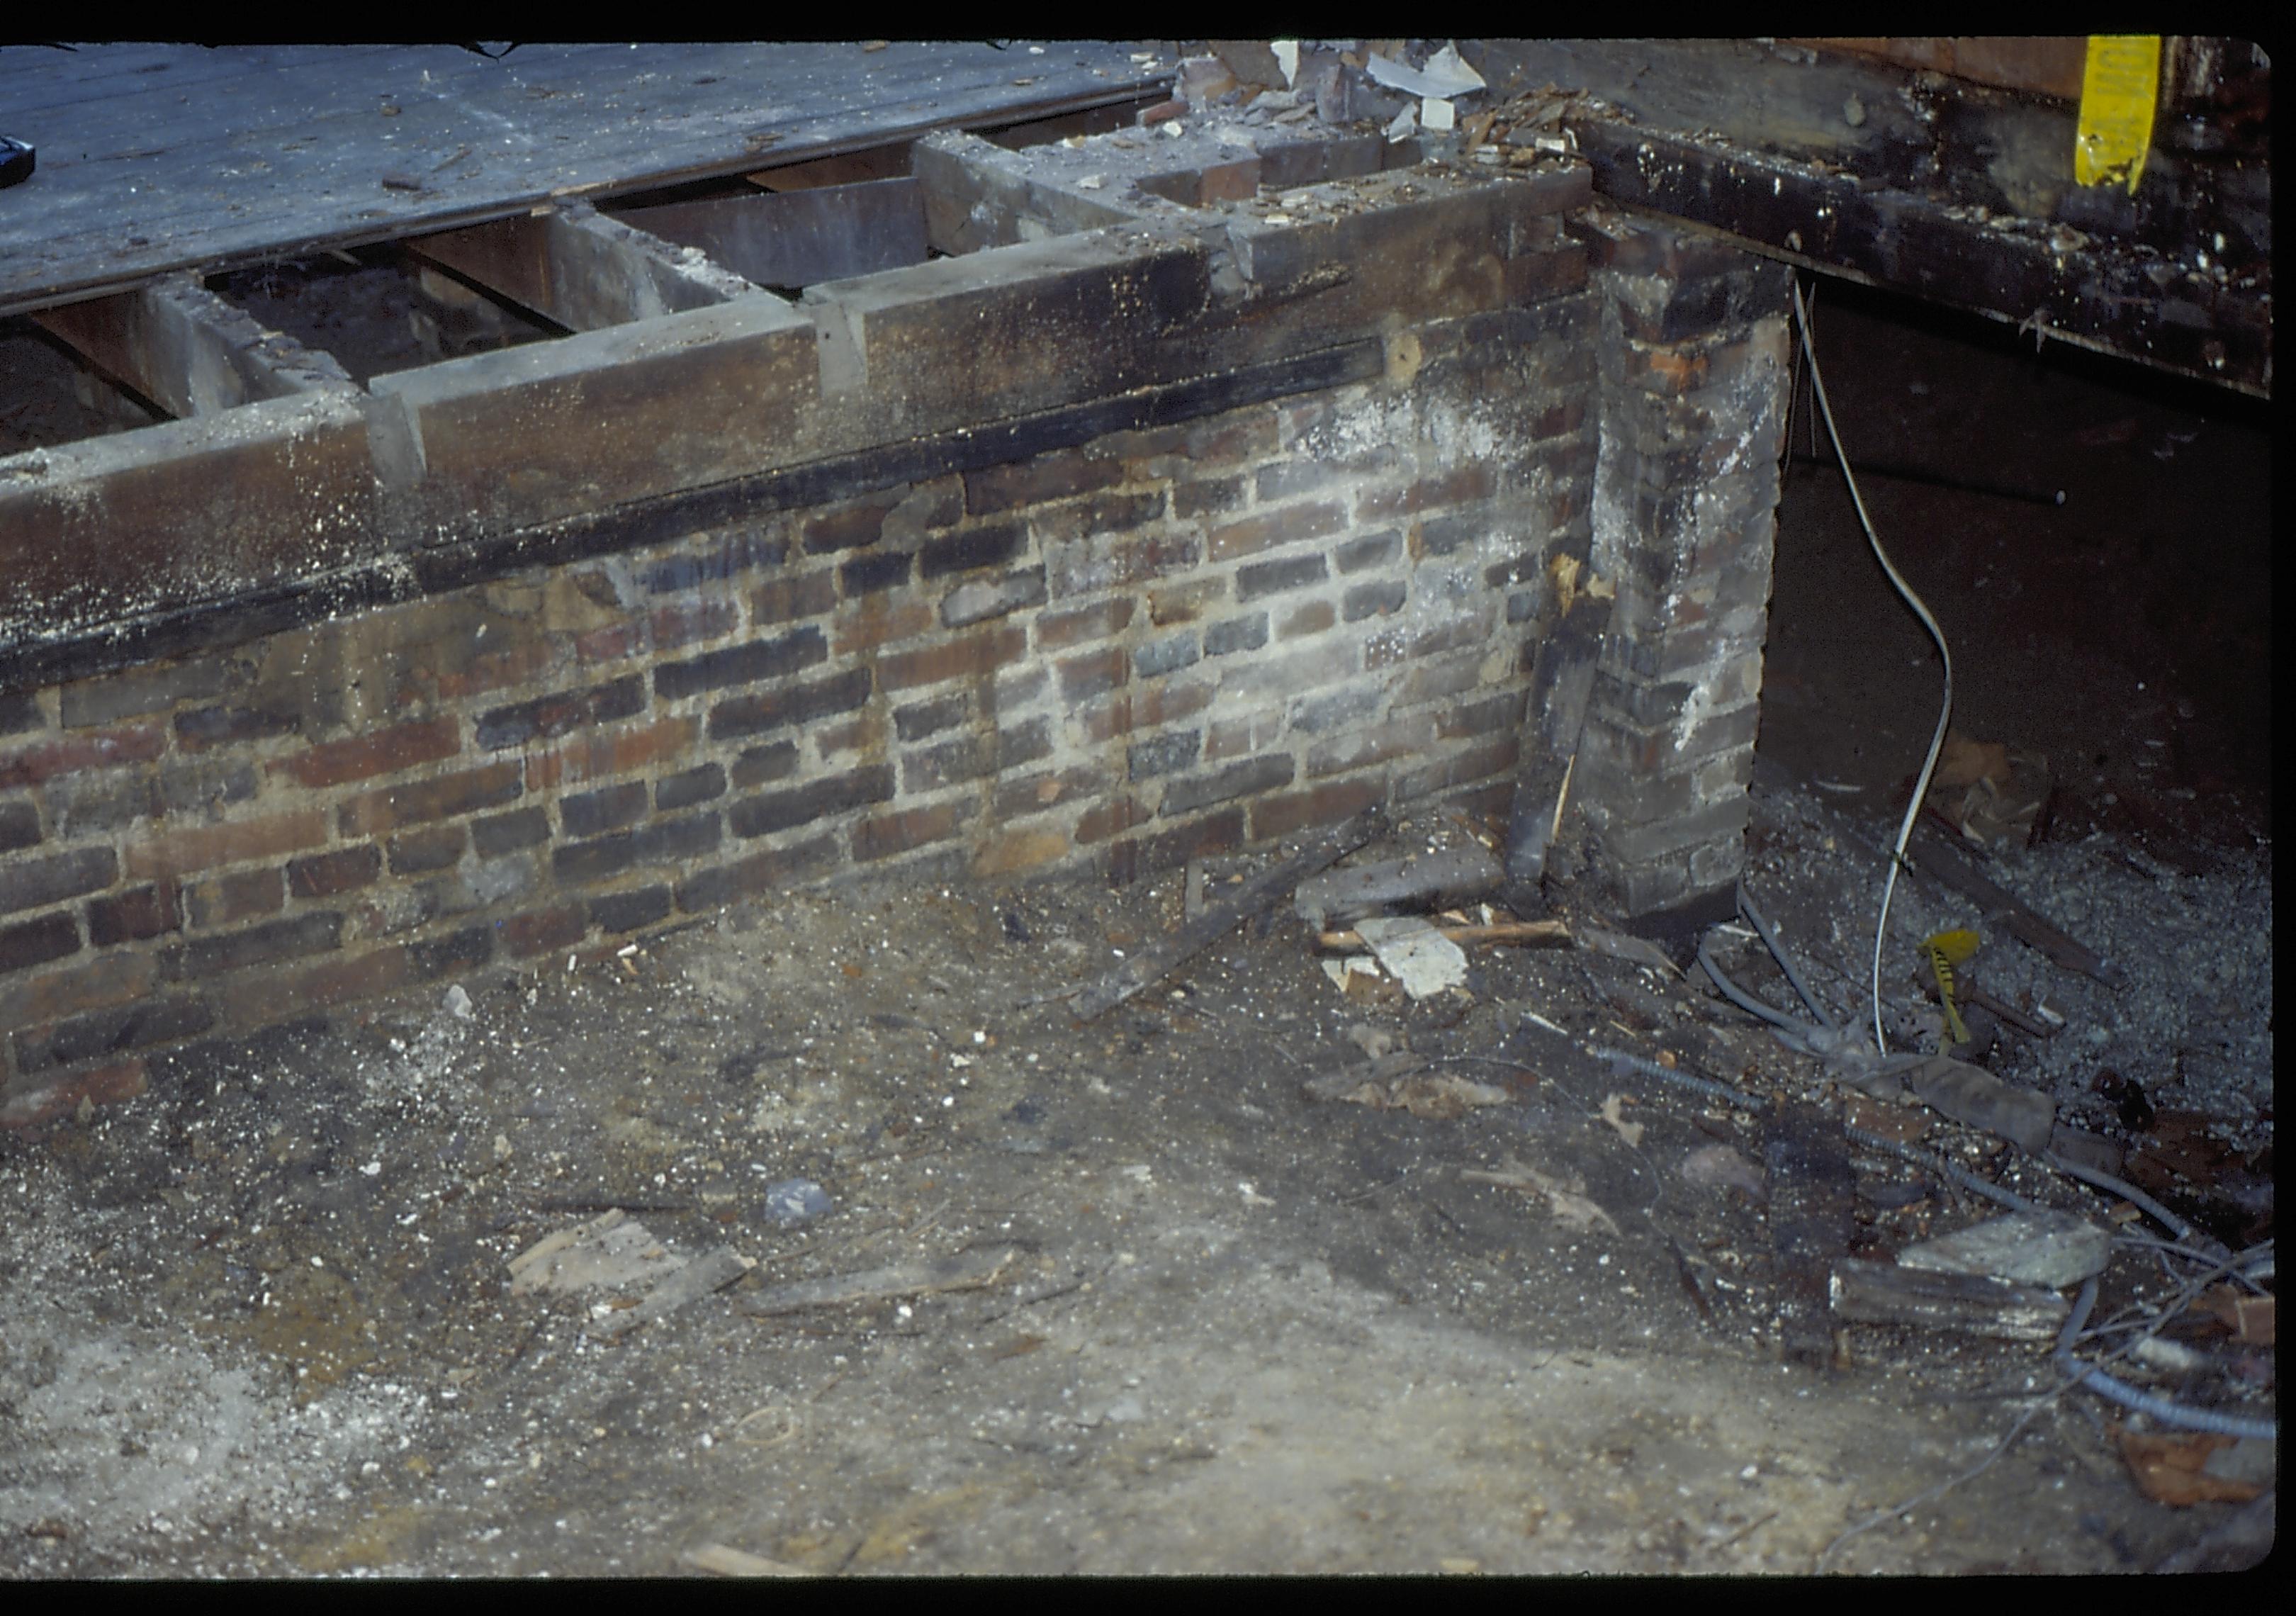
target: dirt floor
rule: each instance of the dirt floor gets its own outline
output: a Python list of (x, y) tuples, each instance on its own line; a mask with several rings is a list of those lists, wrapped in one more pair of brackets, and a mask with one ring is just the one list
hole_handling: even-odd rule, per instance
[[(1479, 952), (1464, 996), (1374, 1005), (1335, 990), (1294, 918), (1234, 933), (1141, 997), (1083, 1027), (1050, 992), (1094, 980), (1179, 921), (1179, 881), (1115, 892), (1077, 882), (1001, 891), (921, 881), (795, 898), (537, 976), (491, 975), (181, 1057), (144, 1100), (0, 1144), (0, 1571), (12, 1576), (674, 1574), (750, 1555), (811, 1573), (2103, 1571), (2252, 1563), (2271, 1540), (2236, 1502), (2152, 1503), (2132, 1481), (2107, 1404), (2053, 1389), (2045, 1345), (1858, 1325), (1826, 1368), (1784, 1359), (1760, 1125), (1743, 1112), (1603, 1064), (1590, 1046), (1656, 1055), (1753, 1095), (1832, 1100), (1818, 1071), (1682, 973), (1574, 949)], [(2252, 414), (2084, 365), (2045, 363), (1829, 291), (1817, 327), (1851, 454), (2069, 489), (2061, 509), (1913, 484), (1868, 485), (1876, 519), (1954, 637), (1964, 729), (2048, 758), (2057, 806), (2038, 846), (1972, 857), (2128, 974), (2114, 991), (1990, 931), (1972, 972), (1997, 996), (2067, 1023), (2048, 1039), (2005, 1035), (1992, 1066), (2137, 1158), (2176, 1128), (2170, 1206), (2235, 1246), (2271, 1233), (2271, 913), (2265, 598), (2265, 439)], [(1784, 509), (1750, 882), (1844, 1020), (1862, 1016), (1881, 856), (1935, 715), (1936, 665), (1866, 555), (1836, 478), (1797, 471)], [(1881, 1256), (1995, 1210), (1904, 1160), (1858, 1151), (1858, 1255)], [(2190, 1315), (2175, 1330), (2199, 1366), (2124, 1373), (2184, 1401), (2268, 1415), (2275, 1360)], [(562, 1294), (512, 1289), (511, 1259), (614, 1206), (643, 1278)], [(1302, 1087), (1388, 1051), (1494, 1091), (1451, 1116), (1309, 1099)], [(1922, 936), (1983, 919), (1965, 900), (1914, 880), (1899, 886), (1885, 988), (1899, 1037), (1923, 1013), (1911, 962)], [(2113, 1202), (1933, 1118), (1923, 1144), (2046, 1203), (2104, 1217)], [(877, 1299), (751, 1317), (775, 1286), (938, 1261), (981, 1284), (928, 1292), (922, 1267)], [(667, 1261), (729, 1249), (754, 1265), (735, 1284), (612, 1338)], [(2097, 1317), (2138, 1317), (2194, 1269), (2134, 1243), (2116, 1248)], [(2210, 1458), (2226, 1492), (2274, 1485), (2274, 1445), (2246, 1441)], [(1456, 842), (1483, 828), (1433, 815), (1363, 857)], [(1742, 938), (1724, 937), (1725, 959), (1784, 1004)], [(826, 1210), (790, 1212), (793, 1179), (818, 1185)]]

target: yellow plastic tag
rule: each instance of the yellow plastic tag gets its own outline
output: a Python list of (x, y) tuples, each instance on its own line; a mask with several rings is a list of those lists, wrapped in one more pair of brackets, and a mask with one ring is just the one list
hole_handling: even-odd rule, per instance
[(1968, 1042), (1970, 1036), (1955, 1001), (1953, 966), (1964, 963), (1975, 954), (1980, 940), (1978, 933), (1965, 928), (1934, 934), (1924, 941), (1924, 949), (1939, 989), (1940, 1002), (1947, 1022), (1947, 1046)]
[(2125, 176), (2129, 193), (2136, 193), (2148, 153), (2159, 89), (2161, 37), (2115, 36), (2088, 37), (2075, 156), (2075, 178), (2079, 185), (2097, 185)]

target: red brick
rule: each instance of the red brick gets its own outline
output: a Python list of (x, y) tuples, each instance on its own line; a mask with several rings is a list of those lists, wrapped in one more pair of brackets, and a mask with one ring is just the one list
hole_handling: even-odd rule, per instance
[(584, 665), (621, 659), (645, 649), (647, 636), (646, 624), (634, 620), (603, 627), (577, 636), (573, 643), (577, 657)]
[(0, 973), (25, 971), (55, 959), (80, 952), (82, 946), (78, 926), (70, 913), (55, 911), (19, 925), (0, 925)]
[(526, 957), (571, 947), (586, 936), (588, 923), (586, 905), (573, 904), (546, 910), (529, 912), (501, 921), (498, 929), (504, 948), (514, 957)]
[(660, 719), (653, 724), (588, 734), (552, 752), (536, 754), (525, 761), (527, 789), (539, 792), (560, 784), (607, 777), (684, 757), (694, 742), (701, 723), (696, 716)]
[(267, 770), (275, 775), (285, 774), (307, 787), (322, 788), (399, 771), (454, 755), (462, 749), (458, 720), (451, 716), (423, 722), (408, 724), (373, 734), (316, 745), (299, 754), (272, 762)]
[(1210, 562), (1219, 562), (1258, 553), (1287, 543), (1333, 534), (1345, 526), (1345, 513), (1337, 503), (1311, 501), (1213, 528), (1208, 536), (1207, 556)]
[(1125, 684), (1129, 677), (1129, 654), (1123, 646), (1111, 646), (1065, 659), (1058, 664), (1062, 699), (1072, 705)]
[(1263, 406), (1248, 413), (1207, 421), (1190, 429), (1185, 440), (1188, 459), (1197, 466), (1242, 463), (1274, 452), (1277, 446), (1277, 423), (1274, 411)]
[(1007, 832), (990, 838), (976, 850), (970, 870), (976, 878), (989, 879), (1009, 877), (1054, 863), (1071, 850), (1069, 838), (1056, 830), (1041, 829)]
[(147, 1087), (146, 1063), (139, 1058), (74, 1074), (47, 1086), (11, 1096), (0, 1108), (0, 1127), (21, 1130), (77, 1112), (83, 1101), (94, 1104), (118, 1103), (144, 1094)]
[(836, 603), (835, 572), (824, 570), (801, 577), (776, 578), (759, 587), (750, 596), (753, 625), (763, 627), (819, 615), (832, 610)]
[(1282, 711), (1271, 710), (1212, 721), (1207, 731), (1202, 750), (1205, 761), (1220, 761), (1249, 754), (1268, 745), (1281, 734), (1285, 722)]
[(877, 662), (879, 688), (887, 691), (906, 689), (984, 673), (1021, 660), (1027, 651), (1027, 630), (1019, 625), (1002, 625), (993, 629), (969, 633), (939, 646), (882, 656)]
[(381, 848), (372, 843), (291, 861), (286, 869), (291, 888), (299, 898), (324, 898), (371, 886), (381, 872), (382, 856)]
[(281, 869), (273, 866), (234, 873), (189, 888), (184, 894), (187, 916), (193, 928), (211, 928), (253, 916), (277, 915), (284, 906), (284, 887)]
[(1341, 823), (1382, 799), (1385, 789), (1384, 778), (1334, 781), (1304, 792), (1262, 798), (1250, 806), (1252, 840), (1267, 841), (1289, 835), (1305, 827)]
[(342, 804), (339, 817), (345, 836), (372, 836), (408, 824), (457, 816), (512, 800), (520, 794), (521, 765), (513, 759), (414, 783), (362, 794)]
[(1305, 603), (1289, 611), (1276, 626), (1276, 637), (1286, 640), (1307, 636), (1331, 628), (1336, 620), (1334, 609), (1331, 602), (1319, 600)]
[(896, 603), (890, 595), (880, 594), (866, 596), (832, 619), (832, 654), (839, 657), (873, 650), (886, 644), (913, 638), (935, 628), (938, 619), (931, 604), (919, 602)]
[(1088, 605), (1040, 613), (1036, 620), (1036, 643), (1040, 651), (1058, 650), (1120, 632), (1132, 621), (1136, 603), (1129, 596), (1120, 596)]
[(147, 993), (156, 978), (156, 964), (150, 956), (117, 954), (66, 972), (54, 973), (0, 992), (0, 1028), (22, 1027), (138, 998)]
[(1191, 717), (1210, 706), (1218, 686), (1210, 680), (1193, 683), (1170, 684), (1127, 691), (1084, 713), (1081, 721), (1087, 738), (1095, 743)]
[(954, 801), (933, 806), (873, 816), (856, 824), (852, 835), (853, 858), (857, 862), (874, 861), (951, 837), (972, 810), (970, 803)]
[(1135, 799), (1122, 796), (1091, 807), (1078, 818), (1073, 838), (1078, 845), (1087, 845), (1104, 841), (1111, 836), (1146, 821), (1150, 816)]
[(884, 740), (883, 717), (874, 712), (865, 711), (849, 719), (815, 730), (815, 744), (821, 757), (827, 759), (849, 751), (868, 751), (881, 747)]
[(437, 675), (436, 688), (441, 699), (455, 700), (530, 682), (544, 673), (553, 662), (553, 648), (547, 641), (536, 636), (521, 644), (473, 658), (467, 670), (443, 672)]
[(128, 726), (108, 731), (67, 736), (0, 753), (0, 788), (39, 783), (59, 775), (153, 759), (166, 747), (166, 728), (161, 725)]
[(718, 637), (731, 633), (738, 626), (739, 613), (734, 602), (715, 598), (691, 604), (662, 606), (652, 612), (650, 620), (654, 650), (668, 651), (701, 640)]
[(126, 871), (130, 879), (178, 875), (259, 858), (275, 857), (320, 846), (328, 839), (325, 811), (316, 808), (266, 818), (184, 830), (126, 848)]

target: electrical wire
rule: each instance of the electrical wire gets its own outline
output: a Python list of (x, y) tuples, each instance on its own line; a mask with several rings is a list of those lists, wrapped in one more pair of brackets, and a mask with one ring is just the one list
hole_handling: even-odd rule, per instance
[(1808, 309), (1798, 278), (1795, 283), (1795, 308), (1801, 346), (1810, 369), (1812, 390), (1860, 521), (1874, 554), (1896, 591), (1924, 627), (1938, 646), (1943, 663), (1943, 691), (1938, 723), (1893, 848), (1877, 921), (1870, 982), (1871, 1008), (1877, 1050), (1885, 1055), (1889, 1051), (1881, 1013), (1881, 966), (1888, 916), (1898, 871), (1905, 865), (1906, 848), (1942, 748), (1953, 706), (1953, 668), (1949, 647), (1934, 617), (1889, 559), (1869, 517), (1832, 411), (1815, 351)]

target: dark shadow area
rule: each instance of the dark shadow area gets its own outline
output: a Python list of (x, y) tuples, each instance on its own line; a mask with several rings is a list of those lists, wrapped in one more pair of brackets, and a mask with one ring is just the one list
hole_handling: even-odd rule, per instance
[[(1885, 547), (1944, 627), (1956, 662), (1957, 732), (2044, 754), (2058, 789), (2051, 836), (2077, 838), (2101, 825), (2155, 843), (2233, 846), (2267, 833), (2270, 810), (2270, 490), (2267, 404), (2105, 357), (2034, 339), (2005, 326), (1838, 281), (1819, 283), (1814, 317), (1819, 361), (1850, 460), (1928, 478), (1868, 476), (1860, 484)], [(1933, 726), (1940, 686), (1936, 652), (1873, 561), (1822, 426), (1813, 445), (1807, 379), (1798, 392), (1778, 534), (1761, 751), (1804, 777), (1864, 788), (1861, 806), (1900, 808)], [(2027, 490), (2057, 504), (1983, 490)]]

